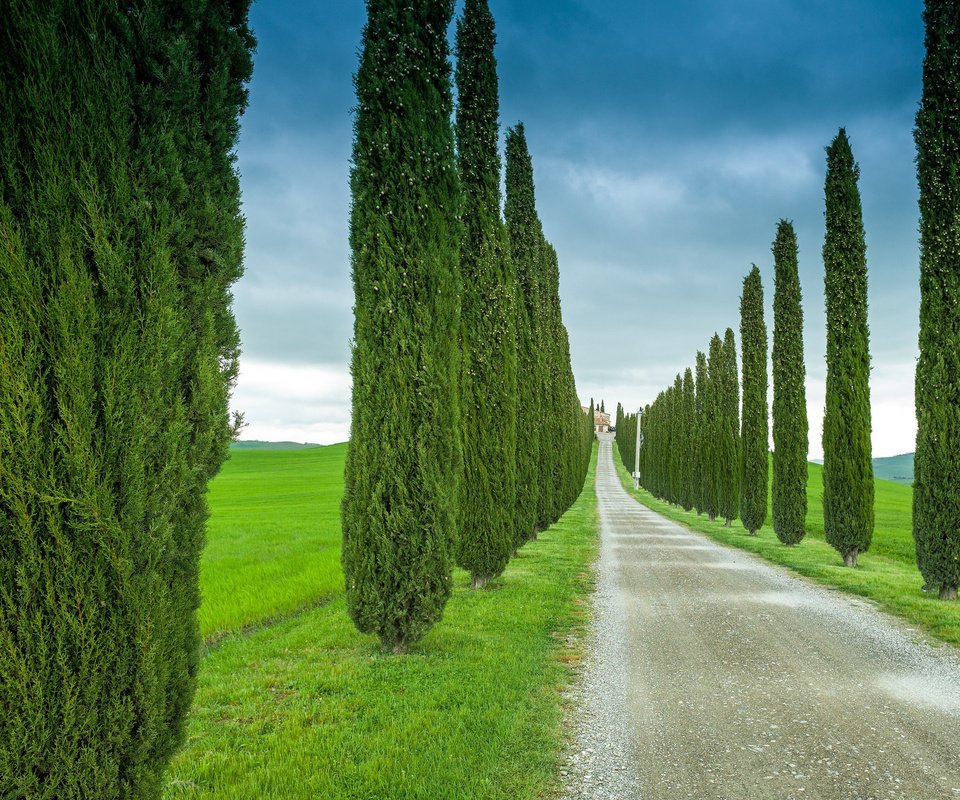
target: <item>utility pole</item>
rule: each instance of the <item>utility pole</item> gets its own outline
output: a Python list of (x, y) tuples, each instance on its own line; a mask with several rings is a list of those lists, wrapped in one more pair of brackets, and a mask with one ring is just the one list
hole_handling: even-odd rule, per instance
[(641, 423), (642, 410), (638, 409), (636, 421), (636, 435), (635, 458), (634, 483), (634, 489), (639, 489), (639, 468), (640, 448), (642, 444)]

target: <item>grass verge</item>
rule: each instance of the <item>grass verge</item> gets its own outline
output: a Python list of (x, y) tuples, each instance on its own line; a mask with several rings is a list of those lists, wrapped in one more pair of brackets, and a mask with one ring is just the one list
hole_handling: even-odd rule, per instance
[(659, 500), (644, 489), (633, 490), (633, 482), (614, 447), (614, 459), (620, 479), (627, 491), (644, 505), (668, 518), (724, 544), (750, 551), (770, 561), (789, 568), (817, 582), (873, 601), (878, 607), (919, 627), (940, 640), (960, 646), (960, 604), (943, 602), (921, 591), (923, 580), (916, 566), (912, 527), (912, 487), (883, 480), (875, 481), (875, 532), (870, 551), (861, 555), (856, 570), (845, 567), (838, 553), (824, 540), (822, 508), (822, 466), (812, 463), (808, 465), (808, 512), (806, 522), (807, 535), (798, 546), (786, 547), (775, 537), (770, 519), (755, 537), (749, 536), (738, 520), (728, 529), (722, 521), (711, 522), (705, 517)]
[[(165, 798), (379, 800), (400, 800), (541, 798), (556, 790), (556, 760), (562, 746), (561, 691), (579, 654), (571, 636), (581, 630), (586, 614), (582, 599), (591, 587), (591, 565), (597, 548), (597, 508), (594, 484), (596, 452), (582, 495), (560, 521), (523, 549), (489, 590), (472, 592), (466, 572), (455, 572), (455, 589), (443, 619), (407, 657), (384, 655), (373, 638), (358, 634), (345, 613), (341, 587), (332, 594), (330, 602), (266, 628), (227, 637), (204, 658), (186, 746), (170, 769)], [(222, 494), (213, 504), (214, 518), (224, 513)]]

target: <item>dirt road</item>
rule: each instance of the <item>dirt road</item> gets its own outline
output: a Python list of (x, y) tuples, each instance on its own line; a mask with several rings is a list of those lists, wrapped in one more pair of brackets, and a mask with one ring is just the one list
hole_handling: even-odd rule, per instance
[(960, 797), (960, 659), (955, 648), (931, 646), (926, 639), (862, 602), (805, 582), (744, 553), (718, 545), (667, 520), (635, 502), (622, 488), (613, 467), (611, 436), (602, 437), (597, 476), (602, 541), (592, 638), (583, 678), (575, 696), (575, 738), (565, 772), (571, 798), (682, 798), (872, 800), (940, 800)]

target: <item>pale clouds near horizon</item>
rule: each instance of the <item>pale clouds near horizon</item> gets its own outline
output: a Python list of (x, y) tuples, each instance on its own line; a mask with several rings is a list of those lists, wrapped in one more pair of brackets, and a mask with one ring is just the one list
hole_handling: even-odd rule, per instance
[[(912, 124), (919, 93), (922, 50), (921, 1), (779, 4), (748, 0), (637, 9), (616, 3), (555, 0), (549, 3), (490, 0), (498, 22), (503, 126), (524, 120), (531, 145), (543, 227), (560, 254), (563, 308), (580, 396), (632, 407), (649, 402), (705, 349), (714, 331), (737, 330), (741, 279), (755, 261), (763, 274), (770, 333), (773, 283), (770, 247), (780, 217), (795, 221), (804, 301), (811, 458), (820, 457), (825, 348), (822, 273), (824, 146), (845, 125), (860, 165), (869, 266), (874, 453), (889, 455), (914, 450), (913, 384), (918, 314), (917, 192), (913, 162)], [(364, 7), (358, 0), (332, 0), (321, 10), (311, 3), (278, 0), (252, 7), (259, 42), (255, 75), (238, 153), (247, 222), (247, 272), (234, 291), (244, 347), (234, 406), (246, 414), (246, 438), (329, 443), (346, 439), (349, 429), (349, 345), (353, 314), (347, 235), (352, 83)]]

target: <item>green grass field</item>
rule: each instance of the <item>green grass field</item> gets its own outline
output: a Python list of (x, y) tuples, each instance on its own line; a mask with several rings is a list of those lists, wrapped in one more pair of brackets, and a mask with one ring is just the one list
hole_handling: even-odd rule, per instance
[(342, 574), (339, 563), (340, 541), (340, 505), (345, 445), (299, 450), (232, 449), (231, 457), (210, 489), (211, 518), (208, 527), (208, 539), (201, 563), (202, 606), (199, 612), (201, 631), (208, 641), (235, 631), (308, 608), (342, 593)]
[(211, 490), (212, 517), (202, 573), (202, 626), (208, 641), (185, 747), (168, 772), (166, 798), (280, 799), (541, 798), (556, 790), (556, 758), (562, 743), (560, 690), (579, 654), (575, 635), (583, 625), (596, 545), (597, 516), (592, 467), (582, 496), (558, 523), (525, 547), (488, 591), (473, 592), (466, 572), (455, 572), (455, 590), (443, 619), (407, 657), (384, 655), (373, 637), (358, 634), (345, 613), (339, 558), (339, 503), (345, 446), (299, 451), (235, 451)]
[(808, 512), (806, 522), (807, 535), (799, 545), (791, 548), (783, 545), (775, 538), (769, 513), (767, 523), (754, 538), (749, 536), (738, 520), (728, 530), (721, 521), (711, 523), (707, 518), (663, 502), (642, 489), (632, 490), (632, 480), (615, 450), (615, 460), (623, 485), (645, 505), (669, 518), (725, 544), (740, 547), (789, 568), (818, 582), (872, 600), (883, 610), (901, 617), (947, 643), (960, 644), (960, 604), (940, 602), (935, 596), (921, 591), (923, 580), (916, 566), (912, 527), (912, 487), (884, 480), (875, 481), (875, 531), (870, 551), (860, 556), (860, 565), (855, 569), (845, 568), (839, 555), (824, 539), (822, 511), (822, 466), (812, 463), (808, 465)]

